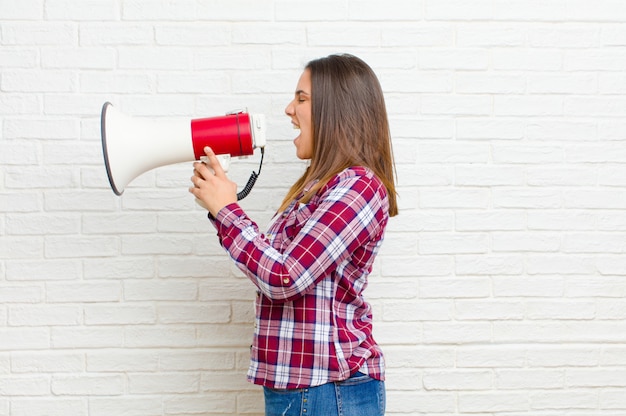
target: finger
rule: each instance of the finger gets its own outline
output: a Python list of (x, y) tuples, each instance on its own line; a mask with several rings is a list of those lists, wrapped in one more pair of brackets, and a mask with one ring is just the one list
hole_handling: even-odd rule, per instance
[(209, 169), (205, 163), (199, 162), (195, 162), (193, 166), (194, 166), (194, 176), (196, 176), (203, 179), (206, 179), (211, 176), (211, 169)]
[(209, 161), (210, 165), (214, 172), (215, 176), (217, 176), (221, 177), (225, 176), (225, 173), (217, 157), (210, 147), (209, 148), (208, 146), (204, 148), (205, 153)]

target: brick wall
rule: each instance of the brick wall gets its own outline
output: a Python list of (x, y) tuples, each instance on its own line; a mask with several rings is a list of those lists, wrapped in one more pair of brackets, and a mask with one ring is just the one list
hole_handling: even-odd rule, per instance
[[(611, 416), (626, 415), (626, 5), (622, 0), (391, 0), (382, 1), (186, 0), (0, 0), (0, 416), (145, 416), (262, 414), (262, 392), (244, 381), (253, 321), (253, 286), (237, 271), (219, 246), (211, 226), (188, 192), (190, 163), (167, 166), (143, 174), (118, 198), (109, 188), (102, 158), (98, 115), (105, 100), (130, 115), (191, 118), (218, 115), (239, 107), (266, 114), (269, 129), (266, 162), (256, 188), (241, 204), (264, 228), (285, 192), (304, 167), (295, 159), (290, 123), (283, 113), (306, 61), (335, 52), (351, 52), (365, 59), (377, 71), (386, 95), (396, 155), (401, 214), (392, 220), (366, 294), (375, 307), (375, 334), (388, 356), (388, 415)], [(230, 176), (242, 185), (258, 162), (258, 156), (232, 162)]]

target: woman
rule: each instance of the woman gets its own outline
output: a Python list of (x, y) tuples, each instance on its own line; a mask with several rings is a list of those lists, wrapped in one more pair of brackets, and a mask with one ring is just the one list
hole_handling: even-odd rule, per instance
[(266, 415), (383, 415), (385, 404), (383, 353), (373, 337), (371, 308), (362, 295), (375, 257), (382, 242), (388, 218), (397, 214), (394, 168), (387, 114), (380, 84), (370, 67), (360, 59), (350, 55), (332, 55), (308, 63), (298, 82), (294, 97), (285, 110), (299, 134), (294, 141), (297, 158), (311, 161), (309, 167), (288, 192), (267, 232), (262, 234), (237, 203), (236, 184), (228, 180), (211, 150), (206, 148), (209, 166), (195, 162), (190, 192), (205, 204), (223, 246), (239, 267), (257, 287), (255, 332), (248, 375), (249, 380), (264, 387)]

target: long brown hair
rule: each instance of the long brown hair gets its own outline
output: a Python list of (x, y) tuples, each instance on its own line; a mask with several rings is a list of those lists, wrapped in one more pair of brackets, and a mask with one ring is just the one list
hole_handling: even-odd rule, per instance
[(298, 200), (305, 203), (335, 175), (350, 166), (363, 166), (371, 169), (386, 187), (389, 203), (389, 216), (395, 216), (398, 212), (395, 185), (395, 168), (386, 108), (381, 86), (372, 69), (362, 60), (352, 55), (340, 54), (309, 61), (305, 68), (311, 75), (311, 93), (313, 136), (313, 153), (310, 165), (302, 176), (290, 189), (282, 203), (279, 211), (283, 210), (304, 191), (304, 186), (314, 179), (319, 181)]

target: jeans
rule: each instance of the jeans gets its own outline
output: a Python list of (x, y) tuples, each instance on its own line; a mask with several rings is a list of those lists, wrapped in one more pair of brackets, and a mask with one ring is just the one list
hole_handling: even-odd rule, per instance
[(320, 386), (300, 389), (278, 389), (264, 388), (265, 404), (265, 416), (382, 416), (385, 412), (385, 402), (386, 398), (384, 382), (373, 379), (364, 374), (358, 372), (345, 381), (328, 383)]

